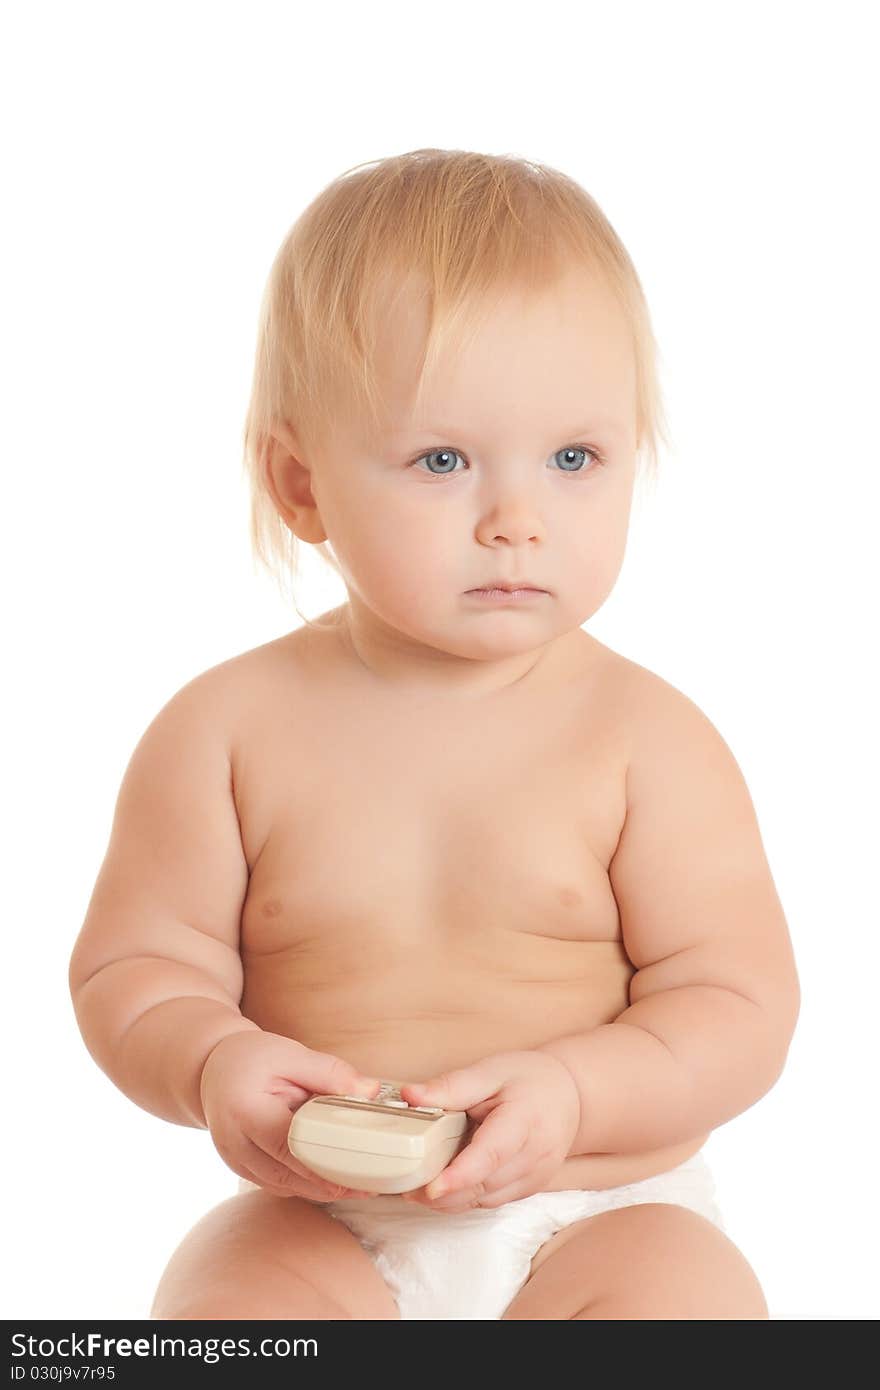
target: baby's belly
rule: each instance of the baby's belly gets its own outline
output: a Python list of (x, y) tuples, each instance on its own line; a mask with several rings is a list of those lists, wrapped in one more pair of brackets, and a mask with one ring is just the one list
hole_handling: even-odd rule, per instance
[[(441, 1072), (470, 1065), (496, 1052), (532, 1049), (553, 1039), (611, 1022), (629, 1005), (628, 985), (634, 969), (619, 940), (565, 940), (498, 931), (495, 941), (484, 931), (474, 951), (422, 943), (417, 952), (395, 950), (389, 938), (381, 969), (374, 950), (351, 951), (345, 959), (307, 939), (269, 953), (242, 950), (246, 977), (241, 1011), (264, 1029), (290, 1037), (312, 1049), (340, 1056), (364, 1073), (397, 1082), (425, 1080)], [(566, 1159), (546, 1189), (603, 1188), (635, 1181), (674, 1166), (701, 1147), (703, 1137), (683, 1145), (639, 1154), (579, 1155)]]

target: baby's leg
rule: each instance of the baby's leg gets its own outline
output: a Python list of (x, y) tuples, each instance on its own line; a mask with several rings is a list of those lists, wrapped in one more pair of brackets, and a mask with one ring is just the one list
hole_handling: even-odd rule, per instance
[(297, 1197), (281, 1198), (259, 1190), (236, 1195), (209, 1211), (184, 1238), (162, 1275), (150, 1315), (159, 1320), (201, 1319), (396, 1319), (400, 1314), (390, 1290), (354, 1235), (319, 1206)]
[(685, 1207), (663, 1203), (644, 1203), (606, 1211), (572, 1224), (552, 1237), (533, 1259), (530, 1277), (502, 1316), (508, 1320), (763, 1320), (769, 1317), (766, 1300), (752, 1267), (730, 1238), (705, 1217)]

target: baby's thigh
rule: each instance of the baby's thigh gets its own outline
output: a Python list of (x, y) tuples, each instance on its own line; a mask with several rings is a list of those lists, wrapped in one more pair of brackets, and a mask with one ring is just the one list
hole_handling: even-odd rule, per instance
[(748, 1320), (768, 1318), (767, 1305), (757, 1277), (745, 1257), (727, 1235), (705, 1217), (689, 1209), (670, 1203), (644, 1203), (606, 1211), (561, 1230), (533, 1260), (531, 1276), (502, 1316), (508, 1319), (623, 1319)]
[(353, 1234), (318, 1206), (297, 1197), (281, 1198), (261, 1191), (238, 1194), (212, 1209), (193, 1227), (173, 1254), (159, 1282), (150, 1315), (155, 1319), (395, 1319), (400, 1315), (390, 1290)]

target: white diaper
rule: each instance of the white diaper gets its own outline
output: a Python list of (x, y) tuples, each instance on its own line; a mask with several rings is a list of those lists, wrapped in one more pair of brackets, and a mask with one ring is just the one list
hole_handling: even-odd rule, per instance
[[(320, 1206), (356, 1236), (396, 1298), (402, 1320), (494, 1320), (500, 1317), (529, 1277), (531, 1262), (538, 1249), (558, 1231), (582, 1219), (612, 1209), (643, 1203), (668, 1203), (691, 1208), (725, 1231), (711, 1170), (701, 1150), (675, 1168), (630, 1184), (596, 1190), (575, 1189), (536, 1193), (498, 1207), (454, 1213), (433, 1210), (392, 1195), (332, 1201)], [(239, 1191), (252, 1190), (254, 1185), (240, 1180)]]

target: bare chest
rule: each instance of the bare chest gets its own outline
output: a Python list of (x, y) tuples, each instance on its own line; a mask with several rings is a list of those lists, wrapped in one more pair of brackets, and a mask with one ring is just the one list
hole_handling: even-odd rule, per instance
[(624, 773), (610, 749), (584, 749), (557, 728), (511, 727), (509, 743), (496, 728), (477, 731), (427, 724), (418, 737), (354, 724), (340, 729), (310, 729), (306, 749), (292, 756), (282, 740), (269, 740), (245, 795), (256, 853), (248, 898), (246, 947), (270, 950), (310, 926), (337, 936), (372, 936), (381, 951), (393, 939), (399, 948), (451, 947), (463, 937), (471, 942), (495, 928), (565, 941), (614, 939), (619, 925), (606, 873), (622, 822)]
[(344, 1054), (357, 1065), (392, 1075), (400, 1051), (430, 1071), (435, 1060), (450, 1066), (485, 1047), (531, 1046), (567, 1028), (605, 1021), (626, 1007), (631, 966), (621, 944), (618, 914), (607, 871), (625, 816), (625, 736), (595, 689), (588, 699), (574, 682), (541, 698), (404, 709), (361, 702), (341, 691), (300, 688), (252, 713), (236, 759), (236, 798), (251, 875), (240, 929), (246, 984), (242, 1008), (262, 1026)]
[[(422, 1080), (504, 1050), (525, 1049), (611, 1021), (627, 1008), (634, 967), (625, 950), (608, 871), (625, 818), (631, 700), (611, 670), (595, 679), (573, 679), (534, 698), (485, 705), (387, 707), (365, 701), (319, 672), (320, 680), (291, 675), (283, 644), (270, 644), (257, 666), (249, 668), (237, 715), (233, 766), (236, 803), (250, 875), (241, 921), (242, 1011), (262, 1027), (339, 1056), (369, 1075), (400, 1081)], [(580, 1154), (566, 1159), (547, 1189), (600, 1188), (637, 1180), (680, 1163), (704, 1142), (700, 1136), (685, 1145), (641, 1155)]]

